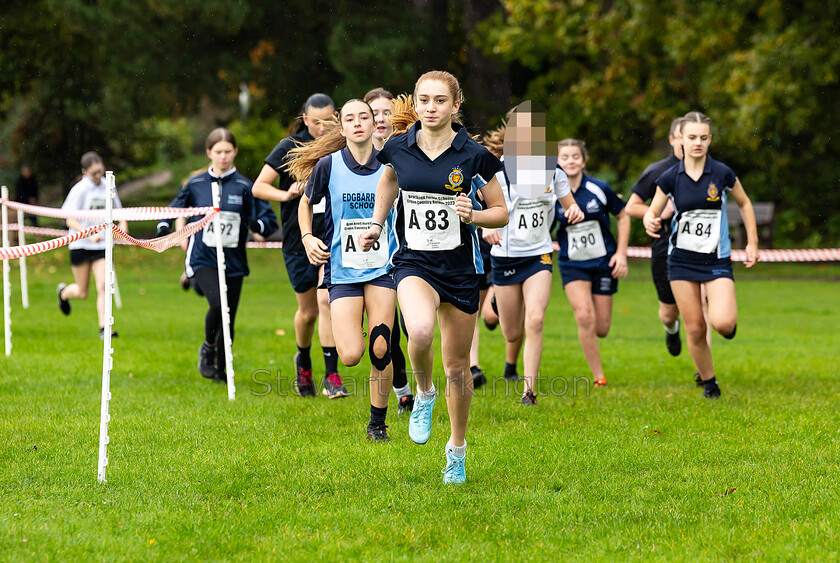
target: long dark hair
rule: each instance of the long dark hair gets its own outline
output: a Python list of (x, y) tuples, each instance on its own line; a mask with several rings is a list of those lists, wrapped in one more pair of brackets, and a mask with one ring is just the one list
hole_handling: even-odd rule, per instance
[(291, 124), (289, 130), (289, 135), (294, 135), (300, 133), (305, 127), (303, 119), (303, 115), (307, 113), (311, 107), (318, 109), (329, 107), (335, 107), (335, 103), (333, 101), (328, 95), (321, 93), (315, 93), (308, 98), (304, 104), (300, 113)]

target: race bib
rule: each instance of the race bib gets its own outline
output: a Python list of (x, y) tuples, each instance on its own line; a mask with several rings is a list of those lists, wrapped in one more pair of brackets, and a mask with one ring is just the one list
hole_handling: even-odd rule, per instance
[(326, 198), (322, 198), (318, 203), (312, 206), (312, 214), (321, 214), (325, 213), (326, 209)]
[(88, 201), (88, 210), (99, 210), (106, 209), (106, 199), (103, 197), (91, 197)]
[(701, 253), (708, 254), (716, 251), (720, 240), (720, 232), (721, 210), (705, 209), (687, 210), (679, 219), (676, 247), (685, 250)]
[[(239, 239), (241, 218), (239, 214), (235, 212), (225, 211), (219, 211), (220, 237), (221, 243), (224, 248), (234, 248), (238, 246)], [(204, 227), (203, 232), (202, 239), (205, 245), (215, 247), (217, 243), (216, 234), (215, 217)]]
[(461, 245), (460, 230), (460, 219), (454, 210), (455, 196), (409, 192), (403, 192), (404, 219), (406, 245), (413, 250), (434, 251), (451, 250)]
[(517, 243), (530, 245), (545, 241), (549, 236), (552, 202), (545, 199), (520, 199), (514, 204), (513, 223), (513, 238)]
[(386, 265), (388, 261), (388, 231), (381, 232), (380, 240), (376, 241), (368, 252), (363, 252), (358, 243), (358, 235), (370, 228), (371, 224), (371, 219), (354, 219), (352, 220), (341, 220), (340, 232), (342, 253), (342, 267), (352, 269), (377, 269)]
[(573, 225), (566, 226), (568, 247), (568, 258), (572, 261), (584, 261), (599, 258), (606, 256), (606, 250), (603, 235), (598, 221), (590, 220)]

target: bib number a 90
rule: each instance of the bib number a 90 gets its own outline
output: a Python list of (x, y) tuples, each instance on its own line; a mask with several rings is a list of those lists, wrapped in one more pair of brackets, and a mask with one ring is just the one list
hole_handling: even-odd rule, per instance
[(606, 256), (606, 250), (603, 235), (598, 221), (590, 220), (574, 225), (570, 225), (566, 227), (567, 232), (568, 258), (573, 261), (582, 261), (600, 258)]

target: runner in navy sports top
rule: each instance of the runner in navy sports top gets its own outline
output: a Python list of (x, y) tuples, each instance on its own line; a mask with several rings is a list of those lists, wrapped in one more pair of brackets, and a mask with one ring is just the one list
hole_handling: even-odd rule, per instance
[[(601, 360), (598, 338), (604, 338), (608, 334), (611, 323), (613, 296), (617, 292), (618, 279), (627, 276), (627, 248), (630, 230), (630, 219), (624, 210), (624, 203), (606, 183), (583, 173), (587, 158), (584, 142), (567, 138), (559, 143), (558, 162), (568, 175), (570, 186), (578, 205), (585, 215), (584, 220), (576, 225), (569, 225), (567, 219), (558, 213), (558, 241), (560, 245), (558, 261), (565, 292), (574, 312), (581, 346), (592, 373), (595, 387), (607, 384)], [(610, 214), (615, 215), (618, 223), (618, 242), (614, 239), (610, 231)]]
[(670, 168), (657, 179), (657, 192), (644, 218), (645, 229), (652, 237), (659, 237), (662, 211), (668, 199), (672, 202), (675, 213), (669, 245), (668, 272), (670, 283), (686, 328), (688, 348), (702, 380), (705, 398), (718, 398), (721, 394), (714, 372), (711, 351), (706, 339), (706, 322), (703, 316), (701, 285), (705, 285), (708, 307), (709, 324), (727, 339), (735, 337), (737, 318), (737, 306), (730, 254), (731, 250), (726, 213), (726, 203), (729, 193), (737, 203), (747, 231), (746, 267), (752, 267), (759, 259), (757, 230), (752, 205), (735, 173), (727, 166), (707, 156), (712, 137), (711, 120), (700, 112), (690, 112), (683, 119), (681, 128), (685, 158), (682, 162)]
[[(283, 256), (287, 272), (297, 300), (298, 308), (294, 316), (295, 338), (298, 350), (294, 358), (296, 373), (294, 387), (299, 396), (315, 396), (315, 388), (312, 378), (312, 366), (310, 352), (316, 319), (321, 318), (318, 328), (319, 338), (324, 356), (325, 378), (338, 374), (338, 356), (332, 332), (328, 293), (326, 289), (316, 289), (320, 284), (321, 269), (308, 261), (305, 249), (300, 239), (301, 233), (298, 223), (299, 198), (303, 192), (304, 184), (295, 181), (285, 168), (289, 151), (299, 144), (311, 142), (325, 133), (328, 122), (334, 119), (335, 110), (333, 101), (326, 94), (314, 94), (307, 99), (301, 114), (290, 132), (290, 136), (279, 143), (265, 159), (265, 164), (254, 184), (254, 195), (262, 199), (280, 202), (283, 234)], [(323, 210), (316, 210), (314, 232), (320, 237), (323, 233)], [(272, 185), (279, 179), (278, 188)]]
[[(388, 141), (377, 158), (387, 166), (378, 184), (372, 229), (360, 235), (360, 243), (367, 249), (377, 240), (395, 199), (399, 195), (397, 226), (400, 248), (393, 260), (398, 297), (409, 337), (409, 356), (417, 381), (418, 392), (409, 425), (409, 435), (416, 443), (425, 443), (431, 435), (431, 416), (436, 394), (432, 379), (434, 329), (436, 316), (440, 323), (443, 366), (447, 380), (446, 400), (449, 409), (451, 436), (446, 448), (447, 464), (444, 471), (444, 483), (461, 483), (465, 481), (466, 430), (473, 387), (469, 367), (469, 354), (479, 297), (478, 276), (484, 272), (475, 227), (501, 227), (507, 223), (507, 212), (500, 186), (494, 176), (502, 168), (499, 160), (471, 138), (461, 124), (453, 122), (461, 105), (462, 93), (456, 78), (447, 72), (431, 71), (417, 81), (412, 100), (419, 120), (412, 124), (406, 116), (414, 113), (410, 105), (404, 115), (396, 110), (393, 122), (397, 133)], [(472, 179), (481, 177), (486, 209), (478, 209)]]
[[(679, 331), (679, 312), (667, 276), (668, 235), (670, 234), (670, 222), (664, 220), (659, 238), (653, 238), (651, 246), (651, 272), (659, 303), (658, 311), (660, 320), (666, 332), (666, 347), (671, 355), (678, 356), (681, 351), (681, 343)], [(682, 118), (677, 118), (671, 122), (668, 139), (672, 152), (668, 157), (648, 165), (632, 188), (632, 192), (626, 206), (627, 213), (632, 217), (642, 219), (648, 208), (647, 202), (655, 195), (657, 178), (669, 168), (682, 160), (682, 140), (679, 126)], [(673, 206), (668, 202), (661, 218), (667, 220), (673, 216)]]
[[(243, 280), (249, 273), (246, 255), (246, 245), (249, 229), (258, 234), (268, 236), (278, 229), (277, 219), (269, 204), (252, 197), (252, 182), (237, 172), (234, 165), (237, 149), (235, 136), (228, 129), (218, 128), (211, 132), (206, 141), (206, 155), (212, 162), (207, 170), (191, 177), (171, 203), (170, 208), (213, 206), (212, 183), (218, 183), (220, 192), (220, 233), (215, 232), (215, 222), (208, 223), (203, 230), (191, 235), (186, 252), (186, 273), (196, 291), (207, 299), (209, 308), (205, 318), (204, 341), (199, 350), (198, 370), (204, 378), (226, 380), (222, 320), (222, 315), (216, 244), (221, 239), (225, 260), (225, 272), (230, 323), (230, 333), (232, 340), (235, 333), (235, 321)], [(164, 220), (158, 223), (158, 235), (164, 235), (170, 230), (173, 220)], [(188, 222), (198, 221), (201, 217), (191, 217)]]

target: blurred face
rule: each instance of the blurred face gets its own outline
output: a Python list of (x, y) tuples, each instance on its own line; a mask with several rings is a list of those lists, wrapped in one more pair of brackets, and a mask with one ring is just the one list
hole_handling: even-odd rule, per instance
[(374, 132), (374, 119), (370, 108), (364, 102), (356, 101), (346, 103), (341, 111), (341, 134), (346, 138), (348, 143), (362, 144), (368, 142), (371, 138)]
[(90, 179), (95, 185), (99, 185), (101, 181), (104, 174), (104, 164), (101, 162), (97, 162), (85, 169), (82, 169), (82, 173)]
[(211, 160), (213, 171), (217, 174), (221, 175), (232, 169), (235, 157), (238, 151), (229, 141), (220, 141), (214, 144), (212, 148), (207, 150), (207, 157)]
[(682, 139), (685, 156), (695, 158), (702, 158), (707, 154), (711, 141), (712, 137), (709, 124), (694, 122), (685, 122), (682, 128)]
[(328, 122), (333, 119), (335, 111), (334, 106), (328, 106), (323, 108), (310, 107), (308, 111), (303, 114), (304, 123), (310, 134), (315, 139), (319, 138), (325, 134)]
[(391, 101), (383, 96), (369, 102), (373, 112), (375, 126), (374, 137), (381, 140), (387, 139), (393, 131), (393, 127), (388, 120), (392, 113)]
[(503, 148), (506, 172), (511, 184), (516, 186), (517, 192), (526, 197), (532, 198), (544, 193), (551, 182), (555, 169), (554, 155), (547, 156), (545, 114), (540, 112), (516, 111), (510, 118), (505, 128), (504, 144)]
[(683, 139), (682, 135), (677, 129), (673, 136), (669, 136), (669, 142), (676, 157), (681, 160), (683, 159), (683, 145), (682, 147)]
[(460, 101), (455, 101), (452, 96), (447, 85), (443, 82), (438, 80), (425, 80), (418, 85), (415, 97), (415, 107), (423, 127), (433, 130), (451, 127), (452, 117), (457, 114), (460, 106)]
[(23, 166), (25, 167), (22, 167), (21, 172), (22, 177), (27, 178), (31, 177), (32, 173), (31, 167), (27, 166)]
[(559, 148), (558, 162), (569, 177), (581, 175), (586, 163), (580, 148), (576, 146), (563, 146)]

